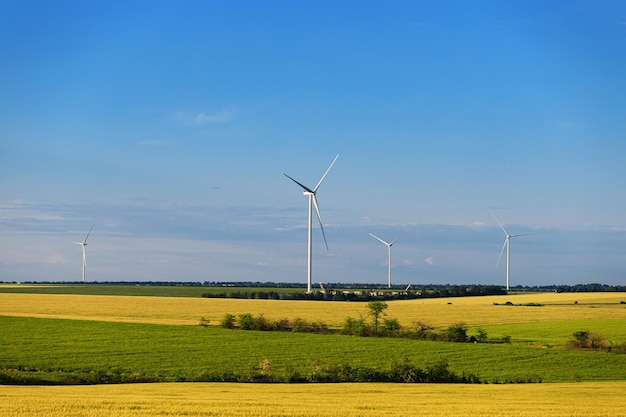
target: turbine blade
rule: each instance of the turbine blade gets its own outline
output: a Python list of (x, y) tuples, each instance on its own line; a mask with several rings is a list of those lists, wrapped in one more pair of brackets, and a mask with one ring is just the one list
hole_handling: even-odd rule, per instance
[(506, 230), (502, 224), (498, 219), (492, 211), (491, 213), (492, 215), (498, 224), (506, 235), (509, 236), (508, 232)]
[(520, 234), (510, 235), (510, 237), (518, 237), (525, 236), (534, 235), (537, 233), (528, 233), (524, 234)]
[(397, 242), (399, 239), (408, 233), (408, 231), (405, 232), (399, 236), (393, 241), (389, 244), (390, 246)]
[(497, 261), (496, 266), (498, 266), (503, 252), (505, 247), (506, 247), (508, 241), (508, 237), (507, 237), (504, 242), (504, 245), (503, 245), (499, 256)]
[(86, 244), (86, 242), (93, 228), (93, 224), (90, 229), (83, 242), (83, 244)]
[(314, 191), (302, 184), (296, 180), (285, 173), (284, 175), (288, 178), (290, 179), (301, 187), (306, 191), (312, 193), (314, 193)]
[(371, 236), (378, 240), (382, 243), (388, 246), (389, 246), (391, 245), (387, 242), (376, 236), (371, 233), (369, 233), (370, 235)]
[(316, 186), (313, 191), (314, 192), (316, 192), (319, 187), (332, 167), (337, 159), (339, 155), (338, 153), (324, 174), (321, 178)]
[(319, 208), (315, 194), (313, 194), (312, 197), (315, 208), (320, 225), (321, 229), (324, 239), (327, 250), (328, 250), (328, 246), (325, 234), (321, 217)]

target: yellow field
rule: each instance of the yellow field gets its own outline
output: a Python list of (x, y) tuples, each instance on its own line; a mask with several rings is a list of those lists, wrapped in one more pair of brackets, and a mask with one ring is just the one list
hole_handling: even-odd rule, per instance
[(271, 416), (307, 417), (364, 416), (420, 416), (431, 417), (452, 416), (547, 417), (626, 417), (626, 382), (614, 383), (533, 384), (525, 385), (451, 385), (429, 384), (410, 385), (374, 384), (321, 384), (291, 385), (182, 383), (93, 386), (37, 386), (33, 387), (11, 386), (0, 386), (0, 414), (4, 417), (107, 417), (174, 416), (266, 417)]
[[(0, 293), (0, 315), (109, 321), (137, 322), (163, 324), (197, 325), (201, 316), (217, 325), (225, 313), (238, 314), (242, 313), (263, 314), (270, 319), (286, 318), (290, 319), (301, 318), (312, 321), (322, 321), (332, 327), (340, 327), (347, 316), (356, 317), (367, 314), (366, 303), (303, 301), (284, 301), (194, 298), (37, 294), (20, 294)], [(625, 293), (537, 293), (532, 294), (480, 297), (446, 298), (389, 302), (388, 316), (397, 318), (403, 326), (410, 326), (417, 320), (438, 327), (448, 326), (461, 320), (469, 326), (592, 319), (626, 319), (626, 306), (618, 304), (626, 298)], [(540, 303), (543, 307), (512, 307), (492, 305), (496, 303), (503, 304), (508, 301), (515, 304)]]

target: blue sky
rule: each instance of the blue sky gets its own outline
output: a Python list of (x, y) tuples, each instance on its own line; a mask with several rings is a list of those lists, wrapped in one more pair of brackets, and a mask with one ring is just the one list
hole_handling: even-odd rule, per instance
[(278, 281), (306, 283), (306, 242), (307, 200), (284, 173), (313, 188), (336, 154), (341, 154), (317, 195), (330, 248), (326, 252), (318, 226), (314, 232), (313, 282), (386, 282), (387, 249), (368, 232), (390, 241), (407, 232), (392, 250), (393, 283), (504, 284), (504, 264), (495, 265), (505, 236), (490, 213), (495, 213), (510, 233), (535, 233), (511, 241), (511, 285), (598, 283), (626, 284), (626, 3), (620, 1), (390, 1), (130, 1), (0, 1), (0, 281), (67, 281), (80, 279), (81, 251), (69, 242), (82, 239), (91, 225), (95, 226), (87, 247), (87, 280)]

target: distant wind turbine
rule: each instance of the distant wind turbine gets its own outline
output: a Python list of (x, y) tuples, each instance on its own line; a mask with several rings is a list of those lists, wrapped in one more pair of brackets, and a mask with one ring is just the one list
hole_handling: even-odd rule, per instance
[(82, 246), (82, 256), (83, 254), (82, 261), (82, 281), (84, 284), (85, 280), (86, 259), (86, 250), (87, 240), (93, 228), (93, 226), (91, 226), (91, 227), (85, 238), (82, 242), (71, 242)]
[(531, 234), (509, 234), (502, 224), (492, 212), (492, 214), (496, 221), (503, 231), (505, 235), (504, 243), (497, 261), (496, 266), (498, 265), (505, 247), (506, 247), (506, 289), (509, 290), (510, 286), (509, 287), (510, 279), (510, 239), (512, 238), (530, 235)]
[(391, 242), (387, 242), (378, 237), (371, 233), (369, 233), (370, 235), (379, 241), (387, 246), (388, 250), (388, 288), (392, 287), (391, 286), (391, 248), (394, 243), (397, 242), (402, 235), (397, 238), (393, 241)]
[(326, 239), (322, 221), (316, 197), (316, 193), (321, 184), (339, 156), (338, 153), (328, 168), (315, 187), (312, 190), (285, 173), (284, 175), (300, 186), (304, 190), (303, 195), (308, 196), (308, 269), (307, 292), (311, 293), (312, 267), (312, 208), (314, 204), (327, 250), (328, 246)]

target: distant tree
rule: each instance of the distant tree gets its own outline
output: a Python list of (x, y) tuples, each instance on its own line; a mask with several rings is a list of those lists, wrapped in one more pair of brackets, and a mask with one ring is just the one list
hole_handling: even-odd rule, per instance
[(376, 300), (368, 302), (369, 313), (372, 317), (374, 328), (374, 333), (378, 336), (378, 326), (381, 316), (385, 314), (384, 311), (388, 308), (388, 304), (383, 301), (377, 301)]

